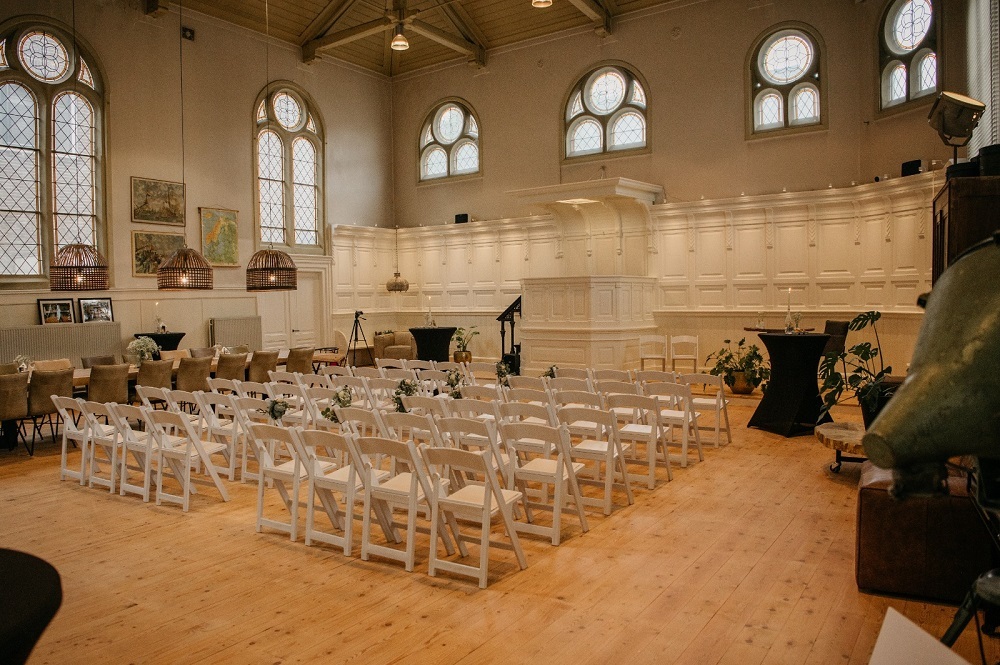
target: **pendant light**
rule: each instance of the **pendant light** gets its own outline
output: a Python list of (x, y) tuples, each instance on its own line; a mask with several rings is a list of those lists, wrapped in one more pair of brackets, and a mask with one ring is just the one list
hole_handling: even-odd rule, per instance
[[(109, 286), (109, 268), (106, 260), (93, 245), (83, 244), (78, 237), (75, 243), (61, 247), (49, 269), (50, 289), (58, 291), (76, 291), (107, 290)], [(73, 57), (77, 62), (81, 61), (78, 50), (76, 28), (75, 0), (72, 1), (72, 19)], [(76, 76), (73, 80), (73, 89), (76, 93)]]
[(403, 51), (407, 50), (409, 47), (409, 43), (404, 33), (403, 23), (400, 23), (395, 26), (394, 35), (391, 41), (390, 46), (392, 50)]
[(552, 6), (552, 0), (531, 0), (532, 7), (539, 8), (546, 8)]
[(386, 287), (389, 292), (406, 292), (409, 288), (409, 282), (400, 276), (398, 254), (398, 225), (395, 230), (395, 269), (394, 276), (387, 281)]
[[(284, 291), (297, 289), (297, 267), (288, 253), (270, 247), (254, 252), (247, 265), (246, 272), (246, 291), (251, 292)], [(270, 103), (269, 50), (269, 2), (265, 0), (265, 29), (266, 33), (265, 50), (265, 106)], [(267, 123), (270, 124), (270, 112), (266, 112)]]
[[(157, 278), (157, 289), (162, 290), (209, 290), (213, 288), (213, 269), (206, 259), (196, 250), (184, 246), (177, 250), (159, 265), (156, 272)], [(182, 186), (184, 193), (184, 200), (182, 214), (186, 222), (186, 181), (184, 103), (183, 28), (183, 2), (178, 2), (180, 23), (178, 34), (180, 73), (180, 98), (182, 177)]]

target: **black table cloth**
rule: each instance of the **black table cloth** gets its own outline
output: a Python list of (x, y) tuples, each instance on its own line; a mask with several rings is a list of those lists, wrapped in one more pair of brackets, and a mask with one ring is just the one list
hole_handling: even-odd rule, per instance
[[(790, 334), (760, 333), (760, 337), (768, 352), (771, 364), (771, 378), (766, 392), (749, 422), (747, 427), (755, 427), (787, 437), (813, 433), (822, 406), (817, 379), (819, 362), (824, 348), (830, 336), (825, 334)], [(827, 413), (821, 422), (832, 420)]]
[[(172, 332), (160, 333), (156, 332), (150, 333), (135, 333), (133, 337), (138, 338), (142, 336), (151, 338), (160, 348), (160, 350), (172, 351), (177, 349), (181, 340), (185, 336), (186, 332)], [(159, 360), (158, 352), (154, 357), (155, 360)]]
[(451, 338), (457, 329), (456, 327), (415, 327), (408, 330), (413, 336), (417, 346), (417, 359), (427, 361), (448, 361)]

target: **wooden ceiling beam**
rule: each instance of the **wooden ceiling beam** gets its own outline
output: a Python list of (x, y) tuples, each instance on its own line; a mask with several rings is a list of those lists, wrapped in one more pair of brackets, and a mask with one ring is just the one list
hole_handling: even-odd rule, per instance
[(405, 22), (414, 32), (430, 39), (446, 47), (469, 56), (473, 60), (481, 66), (485, 66), (485, 49), (479, 44), (474, 43), (466, 39), (444, 31), (417, 19), (407, 19)]
[(360, 0), (331, 0), (299, 36), (299, 44), (303, 46), (314, 39), (326, 35)]
[(302, 46), (303, 60), (309, 62), (315, 59), (320, 52), (390, 30), (396, 25), (395, 21), (387, 17), (383, 17), (354, 27), (336, 32), (310, 41)]
[(599, 0), (569, 0), (569, 2), (595, 24), (595, 32), (603, 36), (610, 34), (613, 29), (613, 24), (612, 15), (605, 5)]

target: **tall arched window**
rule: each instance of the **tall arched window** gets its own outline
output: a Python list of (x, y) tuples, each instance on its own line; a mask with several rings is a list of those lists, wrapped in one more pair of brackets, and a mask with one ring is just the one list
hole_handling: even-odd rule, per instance
[(771, 28), (755, 41), (748, 57), (748, 70), (751, 94), (749, 101), (750, 119), (748, 126), (750, 134), (766, 133), (797, 126), (820, 125), (823, 121), (821, 54), (818, 39), (809, 27), (799, 24), (788, 24)]
[(935, 93), (938, 89), (937, 21), (933, 0), (889, 0), (881, 20), (879, 34), (880, 76), (880, 96), (882, 109), (892, 108)]
[(474, 113), (465, 102), (458, 100), (450, 100), (437, 104), (428, 115), (423, 124), (420, 135), (420, 180), (425, 181), (454, 176), (474, 174), (480, 172), (480, 134), (479, 125)]
[(258, 97), (255, 108), (255, 141), (259, 239), (262, 244), (274, 244), (305, 250), (320, 247), (322, 242), (322, 125), (313, 105), (304, 92), (287, 82), (276, 82), (269, 85)]
[(103, 81), (94, 61), (74, 40), (70, 32), (56, 26), (32, 22), (0, 27), (0, 277), (27, 277), (44, 275), (53, 256), (63, 244), (86, 243), (104, 249), (103, 160)]
[(570, 158), (617, 151), (645, 148), (647, 142), (647, 98), (645, 89), (634, 72), (624, 66), (610, 64), (597, 67), (581, 78), (571, 90), (564, 114), (565, 142), (565, 157)]

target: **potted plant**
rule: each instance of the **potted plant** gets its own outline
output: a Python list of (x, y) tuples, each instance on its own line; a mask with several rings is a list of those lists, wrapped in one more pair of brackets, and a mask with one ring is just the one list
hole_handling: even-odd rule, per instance
[(160, 348), (154, 340), (147, 336), (140, 336), (128, 344), (126, 348), (128, 353), (135, 357), (136, 361), (136, 365), (141, 365), (144, 361), (154, 359), (160, 350)]
[(473, 338), (479, 334), (475, 325), (467, 329), (459, 326), (453, 334), (452, 339), (456, 344), (456, 350), (453, 355), (453, 361), (459, 363), (472, 361), (472, 354), (468, 350), (468, 346)]
[(708, 356), (706, 362), (711, 363), (714, 358), (715, 364), (709, 372), (713, 375), (721, 375), (726, 385), (736, 394), (750, 394), (759, 386), (763, 386), (761, 390), (766, 390), (766, 385), (770, 377), (770, 368), (769, 363), (761, 353), (759, 348), (754, 343), (747, 348), (744, 337), (737, 342), (736, 350), (732, 348), (731, 339), (724, 340), (726, 346)]
[[(823, 400), (820, 417), (824, 417), (832, 407), (846, 399), (843, 395), (845, 391), (859, 401), (866, 429), (871, 424), (894, 390), (886, 385), (886, 378), (891, 374), (892, 368), (884, 365), (876, 323), (881, 317), (881, 312), (869, 311), (858, 315), (849, 323), (849, 330), (859, 331), (871, 325), (875, 338), (875, 344), (866, 341), (855, 345), (841, 353), (830, 353), (824, 356), (820, 365), (820, 377), (823, 381), (821, 392)], [(845, 372), (838, 371), (843, 367)]]

